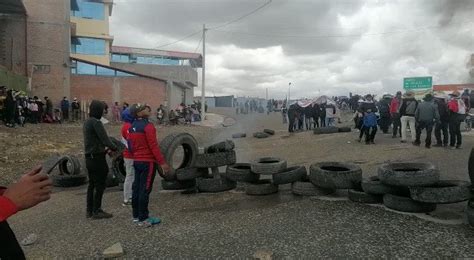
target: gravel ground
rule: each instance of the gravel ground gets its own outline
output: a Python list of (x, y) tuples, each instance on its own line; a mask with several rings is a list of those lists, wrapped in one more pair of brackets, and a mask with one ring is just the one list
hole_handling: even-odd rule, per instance
[[(340, 198), (324, 199), (294, 197), (289, 190), (289, 185), (282, 185), (278, 194), (262, 197), (253, 197), (234, 191), (216, 194), (182, 195), (178, 193), (162, 191), (157, 178), (150, 204), (150, 211), (161, 217), (164, 223), (149, 229), (136, 227), (131, 222), (130, 209), (121, 206), (121, 192), (116, 188), (107, 189), (104, 199), (104, 209), (114, 214), (114, 219), (92, 221), (85, 218), (85, 200), (86, 186), (69, 189), (55, 189), (52, 199), (30, 210), (21, 212), (9, 220), (19, 239), (31, 233), (38, 233), (39, 241), (35, 244), (24, 248), (29, 258), (76, 257), (88, 257), (99, 256), (104, 249), (117, 242), (121, 242), (128, 257), (152, 258), (249, 258), (259, 249), (270, 249), (276, 258), (364, 257), (437, 257), (474, 257), (474, 230), (462, 223), (465, 203), (461, 203), (440, 207), (432, 216), (395, 213), (384, 208), (357, 204)], [(374, 175), (379, 164), (389, 161), (423, 161), (435, 163), (440, 168), (442, 179), (468, 180), (467, 169), (468, 152), (474, 141), (470, 132), (464, 135), (464, 150), (427, 149), (401, 143), (389, 135), (377, 134), (376, 145), (368, 146), (355, 142), (357, 133), (317, 136), (308, 131), (289, 135), (282, 124), (280, 114), (241, 115), (233, 116), (238, 122), (234, 126), (210, 128), (195, 126), (166, 127), (158, 129), (158, 135), (162, 137), (174, 131), (184, 131), (195, 135), (201, 146), (229, 138), (235, 132), (247, 132), (249, 137), (254, 131), (270, 128), (276, 130), (276, 135), (266, 139), (257, 139), (250, 137), (235, 140), (238, 162), (244, 162), (262, 156), (276, 156), (286, 159), (290, 165), (303, 164), (307, 166), (314, 162), (331, 160), (355, 162), (361, 166), (365, 176)], [(82, 133), (80, 125), (68, 124), (64, 125), (45, 125), (14, 129), (0, 128), (0, 144), (7, 149), (0, 155), (0, 183), (7, 184), (25, 170), (54, 153), (82, 154)], [(108, 125), (107, 129), (111, 135), (118, 135), (119, 125)], [(447, 223), (453, 219), (462, 220), (454, 225), (437, 223), (426, 219)], [(231, 115), (230, 110), (216, 110), (212, 112)]]

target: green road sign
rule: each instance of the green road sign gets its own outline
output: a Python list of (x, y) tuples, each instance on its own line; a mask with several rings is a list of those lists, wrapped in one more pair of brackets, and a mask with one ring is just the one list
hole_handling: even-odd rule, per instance
[(403, 88), (406, 90), (423, 89), (431, 89), (432, 87), (432, 77), (413, 77), (411, 78), (404, 78), (403, 84)]

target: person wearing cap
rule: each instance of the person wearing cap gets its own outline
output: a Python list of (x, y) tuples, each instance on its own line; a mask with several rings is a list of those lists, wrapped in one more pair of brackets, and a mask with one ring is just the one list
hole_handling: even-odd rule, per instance
[(378, 105), (380, 116), (380, 128), (384, 134), (387, 134), (390, 126), (391, 124), (390, 105), (391, 101), (391, 95), (388, 94), (384, 94)]
[(448, 128), (449, 124), (449, 111), (444, 97), (440, 95), (435, 95), (435, 97), (434, 101), (438, 109), (438, 114), (439, 112), (440, 119), (435, 125), (435, 133), (436, 143), (433, 147), (446, 147), (448, 146), (449, 138)]
[(63, 120), (69, 120), (69, 112), (70, 104), (68, 99), (66, 98), (68, 97), (63, 97), (63, 100), (61, 102), (61, 108)]
[(132, 198), (133, 222), (138, 223), (139, 226), (144, 226), (148, 227), (162, 222), (158, 217), (151, 217), (148, 210), (149, 196), (152, 190), (153, 181), (159, 165), (165, 173), (169, 172), (170, 168), (161, 152), (157, 142), (156, 129), (153, 124), (148, 121), (151, 111), (151, 107), (141, 104), (133, 104), (130, 109), (131, 114), (135, 119), (128, 131), (128, 149), (133, 158), (134, 162), (135, 177), (132, 188)]
[[(135, 174), (133, 157), (129, 150), (125, 148), (123, 152), (124, 163), (126, 174), (123, 189), (123, 195), (124, 197), (122, 206), (130, 206), (132, 203), (132, 185), (134, 181)], [(129, 130), (135, 118), (131, 115), (129, 107), (122, 112), (121, 116), (123, 123), (121, 130), (122, 142), (128, 149), (129, 144), (128, 138)]]
[(89, 111), (89, 117), (84, 123), (83, 127), (85, 152), (86, 166), (88, 172), (89, 182), (87, 193), (87, 212), (86, 217), (96, 219), (111, 218), (113, 215), (102, 210), (102, 199), (106, 186), (106, 181), (109, 170), (109, 167), (106, 160), (106, 153), (109, 151), (117, 151), (116, 144), (112, 143), (101, 121), (105, 108), (105, 104), (103, 101), (93, 100), (90, 105)]
[(460, 99), (460, 95), (459, 91), (455, 91), (449, 95), (453, 98), (448, 102), (449, 116), (449, 123), (450, 141), (450, 145), (451, 149), (460, 149), (462, 144), (462, 137), (460, 127), (461, 122), (465, 119), (466, 111), (467, 113), (466, 107), (464, 101)]
[(401, 138), (401, 120), (399, 111), (402, 99), (402, 95), (401, 91), (398, 91), (395, 96), (392, 100), (390, 104), (390, 114), (392, 119), (393, 125), (392, 137), (395, 138), (397, 137), (397, 132)]
[(402, 101), (400, 106), (401, 126), (402, 143), (407, 143), (407, 125), (409, 125), (411, 133), (411, 138), (413, 142), (417, 139), (415, 135), (416, 131), (416, 124), (415, 113), (418, 106), (418, 102), (414, 96), (414, 92), (408, 91)]
[(78, 98), (74, 98), (72, 103), (71, 105), (73, 116), (72, 114), (73, 120), (73, 121), (77, 121), (80, 120), (80, 104), (77, 99)]
[(415, 112), (416, 126), (416, 140), (412, 143), (416, 146), (419, 146), (421, 143), (420, 139), (422, 130), (426, 128), (426, 133), (425, 148), (431, 148), (431, 144), (432, 132), (434, 124), (439, 121), (439, 115), (438, 108), (433, 102), (433, 96), (430, 94), (426, 94), (424, 98), (423, 97), (424, 102), (420, 103), (417, 108)]

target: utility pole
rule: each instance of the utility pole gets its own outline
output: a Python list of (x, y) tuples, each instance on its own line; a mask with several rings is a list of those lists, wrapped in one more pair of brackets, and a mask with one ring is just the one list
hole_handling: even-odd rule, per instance
[(268, 100), (268, 88), (266, 88), (266, 100)]
[(205, 66), (206, 54), (205, 49), (206, 37), (205, 39), (206, 33), (206, 29), (207, 31), (205, 24), (203, 24), (203, 28), (202, 43), (203, 41), (202, 56), (202, 86), (201, 105), (201, 117), (202, 123), (205, 119), (206, 114), (205, 107)]
[(290, 101), (290, 88), (292, 83), (290, 82), (289, 81), (288, 94), (288, 104)]

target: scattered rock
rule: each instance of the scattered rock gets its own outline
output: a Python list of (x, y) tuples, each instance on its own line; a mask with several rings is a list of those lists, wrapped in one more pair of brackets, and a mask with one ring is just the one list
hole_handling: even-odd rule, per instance
[(259, 249), (261, 250), (256, 251), (254, 255), (254, 259), (265, 260), (271, 260), (273, 257), (273, 252), (269, 250), (263, 249)]
[(30, 234), (25, 238), (21, 241), (21, 245), (26, 246), (32, 245), (33, 244), (38, 240), (38, 236), (36, 234), (32, 233)]
[(124, 254), (123, 247), (122, 249), (121, 243), (117, 243), (108, 248), (103, 251), (103, 257), (106, 258), (114, 258), (123, 256)]

